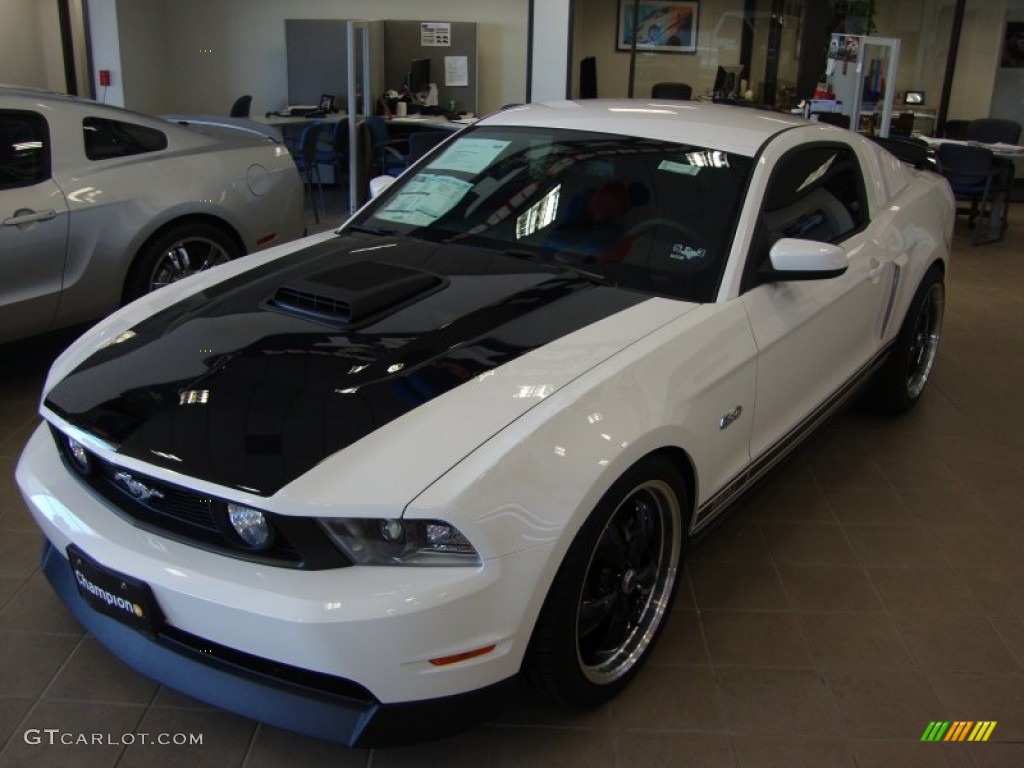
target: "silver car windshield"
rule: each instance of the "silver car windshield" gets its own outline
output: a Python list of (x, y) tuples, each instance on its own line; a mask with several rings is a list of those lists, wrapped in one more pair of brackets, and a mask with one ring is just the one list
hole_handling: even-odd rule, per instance
[(467, 130), (394, 184), (355, 224), (360, 228), (443, 243), (472, 245), (586, 272), (618, 285), (705, 303), (714, 299), (734, 233), (739, 209), (753, 160), (715, 149), (641, 138), (546, 128), (481, 128)]

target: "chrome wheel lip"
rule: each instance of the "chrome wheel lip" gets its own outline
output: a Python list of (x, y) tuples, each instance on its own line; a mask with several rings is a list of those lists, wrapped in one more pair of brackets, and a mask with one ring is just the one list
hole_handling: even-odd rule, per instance
[(162, 251), (153, 268), (148, 281), (148, 291), (151, 292), (192, 275), (231, 260), (227, 251), (221, 244), (209, 238), (200, 236), (189, 236), (176, 241)]
[(926, 295), (916, 322), (910, 345), (907, 378), (907, 395), (912, 399), (919, 397), (927, 383), (936, 358), (940, 339), (944, 308), (943, 291), (941, 283), (933, 284)]
[[(651, 645), (668, 609), (679, 566), (682, 546), (682, 516), (679, 501), (673, 489), (662, 480), (648, 480), (638, 485), (625, 495), (607, 522), (590, 556), (577, 603), (575, 625), (577, 662), (584, 677), (591, 683), (605, 685), (615, 682), (634, 668)], [(658, 551), (654, 583), (639, 612), (639, 619), (608, 658), (598, 663), (589, 663), (581, 649), (581, 612), (599, 548), (610, 527), (618, 520), (628, 505), (633, 504), (639, 494), (648, 494), (656, 503)], [(635, 570), (631, 568), (619, 576), (620, 591), (627, 597), (637, 590)]]

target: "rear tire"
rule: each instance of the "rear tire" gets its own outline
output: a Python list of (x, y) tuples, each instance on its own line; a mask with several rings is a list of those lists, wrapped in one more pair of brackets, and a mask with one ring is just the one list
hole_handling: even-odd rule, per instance
[(908, 412), (919, 400), (929, 379), (937, 353), (944, 311), (944, 286), (940, 269), (933, 266), (926, 274), (915, 294), (888, 359), (875, 376), (865, 396), (866, 404), (876, 412), (888, 415), (898, 415)]
[(242, 250), (228, 233), (216, 225), (204, 222), (181, 222), (159, 232), (143, 245), (137, 256), (127, 279), (124, 294), (126, 303), (183, 278), (237, 258), (243, 254)]
[(542, 609), (529, 646), (524, 669), (530, 684), (558, 705), (590, 708), (610, 700), (633, 679), (650, 653), (670, 613), (680, 569), (684, 520), (689, 520), (686, 489), (680, 473), (666, 457), (652, 455), (636, 463), (610, 488), (576, 535), (560, 567)]

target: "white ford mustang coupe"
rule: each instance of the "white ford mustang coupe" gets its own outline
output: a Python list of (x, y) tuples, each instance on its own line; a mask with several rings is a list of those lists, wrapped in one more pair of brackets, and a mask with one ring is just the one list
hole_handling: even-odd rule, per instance
[(942, 177), (909, 168), (858, 134), (765, 111), (692, 102), (590, 101), (531, 105), (502, 111), (447, 139), (337, 231), (278, 247), (176, 283), (127, 306), (92, 329), (56, 360), (44, 388), (41, 425), (25, 448), (16, 476), (45, 538), (44, 571), (67, 607), (100, 642), (142, 673), (213, 704), (292, 730), (362, 746), (436, 736), (486, 717), (523, 678), (557, 703), (587, 707), (609, 700), (636, 676), (666, 622), (688, 540), (704, 529), (848, 398), (861, 393), (882, 411), (904, 412), (921, 397), (937, 352), (955, 204)]

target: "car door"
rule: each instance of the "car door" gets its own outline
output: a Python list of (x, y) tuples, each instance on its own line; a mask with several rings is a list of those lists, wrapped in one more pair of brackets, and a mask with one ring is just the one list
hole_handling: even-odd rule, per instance
[[(750, 244), (741, 297), (750, 321), (758, 350), (756, 407), (751, 444), (752, 460), (768, 460), (794, 438), (828, 412), (828, 406), (864, 373), (878, 354), (887, 298), (891, 290), (892, 260), (875, 244), (870, 225), (867, 192), (859, 158), (849, 143), (841, 142), (797, 143), (773, 157), (769, 147), (763, 167), (771, 169), (762, 203), (757, 230)], [(842, 276), (819, 279), (778, 280), (766, 274), (770, 246), (782, 237), (828, 242), (843, 247), (849, 264)]]
[(51, 175), (52, 156), (47, 121), (41, 114), (30, 111), (0, 109), (0, 343), (49, 329), (59, 304), (68, 235), (68, 209), (63, 195)]

